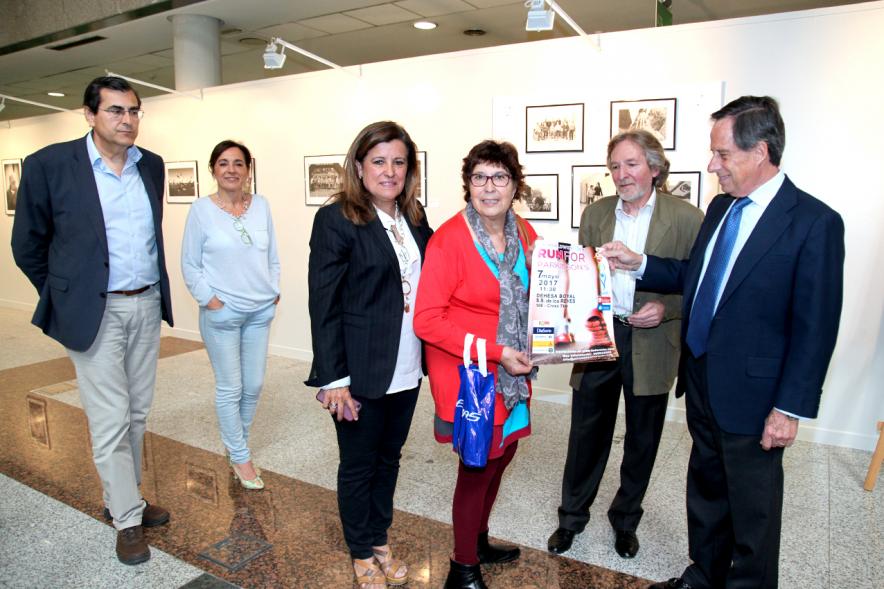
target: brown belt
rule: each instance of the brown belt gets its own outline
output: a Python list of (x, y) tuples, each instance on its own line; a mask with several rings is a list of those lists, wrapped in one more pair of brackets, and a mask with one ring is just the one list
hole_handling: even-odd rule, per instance
[(151, 285), (149, 285), (133, 290), (125, 290), (109, 291), (108, 295), (109, 294), (116, 294), (128, 296), (132, 296), (140, 294), (144, 292), (149, 289)]

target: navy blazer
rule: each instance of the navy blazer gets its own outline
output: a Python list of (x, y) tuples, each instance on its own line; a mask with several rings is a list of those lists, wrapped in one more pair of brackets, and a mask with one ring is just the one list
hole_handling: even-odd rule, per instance
[[(106, 230), (97, 187), (84, 138), (48, 146), (25, 158), (12, 234), (12, 250), (15, 261), (37, 290), (40, 298), (31, 322), (66, 347), (78, 351), (86, 351), (96, 339), (105, 308), (109, 275), (109, 260)], [(169, 283), (164, 257), (162, 218), (164, 167), (162, 158), (140, 147), (143, 156), (137, 166), (150, 201), (156, 237), (163, 319), (172, 326), (172, 316)]]
[[(385, 229), (377, 217), (365, 225), (356, 225), (343, 216), (339, 202), (319, 208), (315, 216), (310, 242), (308, 284), (313, 350), (313, 361), (307, 385), (317, 387), (326, 385), (349, 375), (351, 379), (350, 394), (372, 399), (383, 397), (392, 381), (397, 359), (404, 306), (399, 261)], [(427, 242), (432, 234), (425, 215), (419, 225), (413, 225), (406, 215), (405, 220), (420, 251), (423, 262)]]
[[(752, 435), (762, 433), (765, 419), (773, 407), (802, 417), (816, 418), (823, 384), (837, 336), (842, 303), (844, 248), (844, 224), (839, 214), (820, 201), (802, 191), (787, 178), (759, 220), (735, 262), (712, 321), (707, 348), (707, 389), (711, 408), (720, 428), (729, 433)], [(711, 202), (688, 261), (649, 257), (644, 275), (637, 285), (641, 290), (684, 291), (682, 337), (683, 343), (708, 243), (734, 198), (722, 193)], [(684, 394), (683, 365), (689, 349), (684, 343), (677, 395)]]

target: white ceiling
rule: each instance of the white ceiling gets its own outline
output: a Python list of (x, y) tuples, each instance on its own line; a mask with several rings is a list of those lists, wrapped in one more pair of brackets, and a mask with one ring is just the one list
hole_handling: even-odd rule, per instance
[[(225, 84), (323, 69), (323, 65), (289, 51), (285, 66), (280, 70), (263, 70), (261, 57), (266, 39), (277, 36), (343, 66), (568, 36), (576, 34), (557, 16), (553, 32), (529, 33), (524, 30), (526, 11), (524, 0), (403, 0), (388, 2), (377, 0), (207, 0), (185, 7), (65, 38), (63, 43), (98, 34), (107, 39), (59, 52), (48, 48), (60, 40), (0, 56), (0, 93), (66, 108), (79, 108), (86, 83), (109, 71), (174, 88), (172, 27), (168, 17), (176, 13), (209, 15), (222, 19), (222, 79)], [(656, 0), (558, 0), (558, 4), (587, 32), (606, 32), (653, 27)], [(844, 0), (672, 0), (673, 24), (679, 24), (805, 9), (859, 2)], [(7, 101), (0, 121), (48, 113), (45, 109)], [(411, 24), (420, 18), (434, 21), (439, 27), (431, 31), (417, 31)], [(487, 33), (481, 36), (465, 36), (462, 31), (479, 28)], [(137, 88), (144, 98), (160, 92), (147, 87)], [(65, 92), (65, 98), (48, 97), (47, 91)]]

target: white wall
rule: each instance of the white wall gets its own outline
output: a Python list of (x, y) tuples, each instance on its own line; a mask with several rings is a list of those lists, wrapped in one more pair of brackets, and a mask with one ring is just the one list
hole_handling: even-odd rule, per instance
[[(204, 101), (175, 96), (149, 98), (138, 144), (161, 154), (168, 161), (199, 160), (202, 194), (214, 189), (205, 165), (216, 141), (229, 137), (245, 140), (257, 159), (258, 189), (272, 202), (283, 267), (283, 297), (272, 335), (273, 352), (308, 359), (310, 355), (306, 278), (309, 236), (315, 208), (304, 206), (303, 159), (305, 155), (344, 153), (356, 132), (368, 122), (388, 118), (401, 122), (428, 156), (430, 223), (437, 226), (462, 206), (459, 172), (460, 160), (476, 141), (505, 131), (493, 125), (495, 99), (545, 105), (550, 97), (587, 100), (587, 151), (563, 165), (601, 163), (608, 120), (591, 120), (608, 98), (647, 98), (679, 95), (679, 149), (671, 155), (678, 169), (705, 169), (708, 112), (688, 106), (691, 97), (703, 96), (704, 108), (711, 88), (724, 88), (719, 104), (744, 94), (770, 94), (780, 101), (789, 134), (783, 168), (796, 183), (843, 214), (847, 230), (846, 285), (840, 337), (829, 373), (819, 419), (801, 426), (801, 438), (859, 448), (872, 449), (877, 419), (884, 419), (884, 315), (882, 307), (884, 242), (882, 83), (880, 67), (884, 60), (884, 1), (837, 8), (601, 35), (599, 52), (584, 39), (566, 39), (365, 65), (359, 77), (333, 71), (299, 75), (205, 90)], [(83, 119), (64, 113), (13, 122), (0, 130), (0, 159), (23, 157), (46, 144), (75, 137), (87, 131)], [(167, 204), (164, 223), (169, 271), (172, 278), (176, 336), (197, 337), (197, 309), (179, 276), (179, 242), (188, 206)], [(37, 296), (14, 265), (8, 247), (0, 251), (0, 304), (32, 308)], [(551, 236), (577, 236), (570, 228), (570, 178), (560, 175), (560, 222), (538, 224), (540, 232)], [(567, 393), (566, 369), (544, 369), (539, 388)], [(8, 244), (13, 218), (0, 218), (0, 239)], [(542, 172), (547, 160), (526, 160), (530, 172)], [(681, 405), (674, 401), (672, 415), (678, 419)]]

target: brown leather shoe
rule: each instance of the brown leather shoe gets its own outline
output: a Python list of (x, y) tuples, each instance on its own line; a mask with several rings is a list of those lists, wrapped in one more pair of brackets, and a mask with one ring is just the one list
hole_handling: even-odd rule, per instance
[(144, 537), (142, 526), (134, 526), (117, 531), (116, 553), (118, 558), (123, 564), (130, 565), (136, 565), (147, 561), (150, 557), (150, 551), (147, 543)]
[[(167, 523), (170, 519), (170, 513), (165, 509), (158, 506), (152, 505), (145, 501), (146, 506), (142, 515), (142, 526), (147, 528), (159, 526)], [(104, 518), (110, 522), (114, 519), (113, 518), (109, 510), (105, 507), (103, 514)]]

